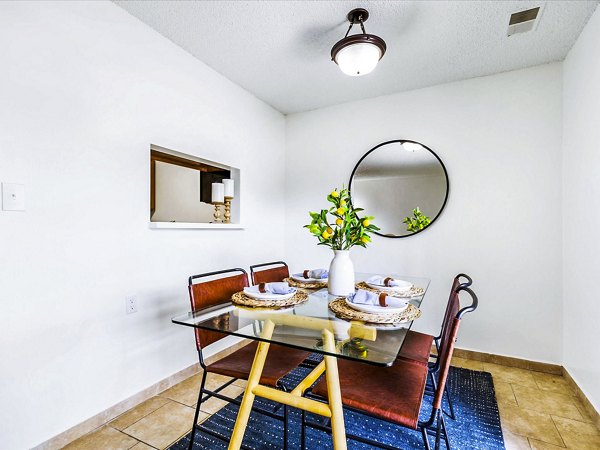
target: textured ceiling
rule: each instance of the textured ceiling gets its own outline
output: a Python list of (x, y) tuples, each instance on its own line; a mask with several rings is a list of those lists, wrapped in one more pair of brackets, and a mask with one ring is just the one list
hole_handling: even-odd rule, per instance
[[(564, 59), (599, 1), (359, 1), (133, 1), (114, 0), (117, 4), (225, 76), (282, 112), (287, 114), (406, 90), (527, 67)], [(384, 38), (389, 49), (374, 73), (361, 77), (345, 76), (329, 58), (331, 46), (345, 34), (347, 27), (345, 16), (349, 10), (359, 6), (367, 8), (371, 15), (365, 25), (367, 32)], [(543, 5), (540, 22), (536, 30), (507, 38), (506, 34), (510, 13)]]

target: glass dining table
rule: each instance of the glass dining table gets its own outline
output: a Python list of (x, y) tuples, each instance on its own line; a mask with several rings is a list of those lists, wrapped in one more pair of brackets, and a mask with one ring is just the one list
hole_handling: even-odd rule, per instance
[[(337, 358), (344, 358), (363, 363), (386, 367), (393, 364), (412, 325), (413, 320), (400, 323), (375, 325), (358, 320), (340, 319), (329, 307), (329, 303), (339, 297), (328, 294), (327, 287), (319, 290), (305, 290), (309, 294), (306, 302), (284, 309), (249, 308), (236, 305), (231, 301), (199, 311), (186, 313), (172, 318), (174, 324), (207, 330), (259, 341), (258, 346), (228, 448), (236, 450), (240, 448), (254, 400), (257, 396), (327, 417), (331, 419), (333, 445), (335, 450), (347, 449), (337, 364)], [(324, 359), (289, 393), (259, 384), (270, 343), (322, 354)], [(419, 309), (429, 285), (430, 279), (390, 274), (391, 277), (412, 283), (418, 294), (406, 299)], [(319, 402), (302, 395), (324, 372), (326, 377), (328, 392), (328, 403)], [(356, 273), (357, 282), (367, 280), (372, 274)]]

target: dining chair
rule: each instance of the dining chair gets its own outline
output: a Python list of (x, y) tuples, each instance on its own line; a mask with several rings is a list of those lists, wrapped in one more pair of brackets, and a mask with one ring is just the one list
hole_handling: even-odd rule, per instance
[[(250, 266), (250, 272), (253, 285), (256, 285), (260, 283), (279, 282), (283, 281), (283, 279), (289, 277), (289, 270), (287, 264), (282, 261), (276, 261), (274, 262), (258, 264)], [(257, 270), (255, 269), (272, 266), (274, 266), (267, 269)]]
[[(342, 359), (338, 361), (342, 402), (347, 409), (404, 427), (421, 431), (425, 448), (431, 450), (429, 436), (435, 436), (434, 449), (439, 449), (442, 438), (449, 450), (450, 445), (442, 411), (442, 403), (454, 347), (461, 321), (464, 315), (475, 310), (478, 305), (478, 297), (468, 286), (458, 285), (452, 292), (452, 298), (448, 312), (448, 325), (442, 330), (439, 341), (437, 381), (431, 404), (432, 408), (427, 420), (420, 421), (419, 416), (425, 397), (425, 387), (429, 373), (428, 367), (416, 361), (398, 358), (390, 368), (373, 366), (359, 362)], [(305, 449), (305, 427), (309, 426), (331, 433), (330, 427), (314, 422), (309, 422), (302, 414), (301, 448)], [(321, 379), (307, 395), (317, 399), (327, 399), (327, 382)], [(380, 448), (395, 449), (395, 447), (375, 441), (365, 437), (353, 435), (348, 429), (346, 435), (351, 439)], [(470, 295), (472, 303), (461, 309), (459, 295), (463, 291)]]
[[(222, 440), (221, 436), (197, 423), (201, 404), (209, 398), (214, 397), (239, 405), (240, 401), (227, 397), (220, 392), (238, 379), (247, 380), (252, 366), (257, 348), (258, 342), (254, 341), (229, 355), (211, 364), (206, 364), (203, 355), (203, 349), (226, 336), (226, 334), (195, 328), (195, 337), (200, 366), (204, 369), (195, 414), (189, 448), (192, 449), (195, 434), (198, 429)], [(247, 272), (240, 268), (229, 269), (189, 276), (188, 287), (192, 311), (197, 312), (222, 304), (228, 304), (233, 294), (240, 291), (249, 286)], [(285, 390), (281, 379), (304, 361), (310, 353), (277, 345), (271, 344), (269, 348), (268, 355), (260, 380), (261, 384)], [(216, 389), (210, 391), (205, 385), (208, 372), (227, 376), (233, 378)], [(283, 407), (284, 441), (283, 448), (287, 448), (287, 407)], [(275, 412), (256, 408), (256, 411), (274, 418), (281, 419)], [(214, 320), (229, 320), (228, 316), (215, 318)]]
[[(276, 262), (263, 263), (250, 266), (250, 272), (253, 285), (256, 285), (261, 283), (280, 282), (290, 276), (288, 265), (283, 261), (274, 261)], [(322, 361), (322, 355), (315, 353), (311, 353), (309, 357), (302, 364), (307, 367), (314, 367)], [(259, 270), (255, 270), (264, 267), (268, 267), (270, 268)]]
[[(440, 342), (443, 331), (451, 324), (452, 316), (452, 302), (456, 300), (456, 296), (452, 294), (459, 286), (468, 287), (472, 286), (472, 281), (471, 277), (462, 273), (456, 276), (453, 280), (452, 286), (441, 326), (439, 335), (435, 336), (410, 330), (408, 331), (398, 356), (400, 358), (414, 361), (421, 364), (428, 366), (432, 384), (431, 388), (426, 385), (426, 393), (434, 394), (435, 388), (435, 379), (433, 376), (439, 371), (440, 365), (440, 361), (438, 357), (440, 346)], [(456, 417), (454, 411), (450, 390), (448, 385), (445, 386), (445, 395), (448, 403), (449, 411), (448, 416), (454, 420)], [(438, 353), (432, 355), (431, 351), (434, 344)], [(467, 282), (461, 282), (461, 278), (465, 278)]]

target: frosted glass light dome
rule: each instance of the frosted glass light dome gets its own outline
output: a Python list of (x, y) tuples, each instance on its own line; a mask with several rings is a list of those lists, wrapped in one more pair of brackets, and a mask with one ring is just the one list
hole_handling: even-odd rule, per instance
[[(385, 41), (378, 36), (366, 33), (364, 23), (368, 19), (369, 15), (368, 11), (363, 8), (356, 8), (348, 13), (347, 18), (350, 23), (348, 30), (343, 38), (334, 44), (331, 50), (331, 58), (339, 67), (344, 74), (355, 77), (365, 75), (373, 71), (377, 65), (379, 60), (384, 56), (387, 47)], [(348, 35), (355, 24), (360, 25), (362, 32), (354, 35)]]
[(406, 151), (410, 152), (414, 152), (423, 149), (423, 146), (420, 144), (412, 142), (404, 142), (400, 144)]
[(383, 55), (378, 47), (371, 43), (362, 42), (349, 45), (341, 49), (337, 54), (335, 60), (344, 74), (351, 76), (360, 76), (365, 75), (373, 71)]

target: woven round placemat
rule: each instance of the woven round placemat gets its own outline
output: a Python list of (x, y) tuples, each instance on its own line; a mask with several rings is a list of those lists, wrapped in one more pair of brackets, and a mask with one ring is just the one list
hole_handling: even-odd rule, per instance
[(297, 281), (290, 277), (286, 278), (284, 278), (283, 282), (288, 282), (289, 285), (293, 287), (299, 288), (310, 289), (319, 289), (325, 287), (327, 287), (327, 281), (319, 282), (301, 282)]
[(231, 299), (234, 304), (257, 308), (281, 308), (296, 305), (304, 302), (308, 300), (308, 294), (304, 292), (298, 291), (292, 297), (285, 299), (269, 300), (255, 299), (247, 295), (242, 291), (233, 294), (232, 299)]
[(359, 289), (365, 290), (379, 294), (384, 293), (390, 296), (400, 298), (409, 298), (423, 295), (425, 291), (423, 288), (419, 287), (413, 285), (410, 290), (398, 292), (385, 290), (381, 290), (374, 288), (370, 286), (365, 282), (358, 282), (355, 287)]
[(407, 308), (401, 312), (388, 314), (377, 314), (358, 311), (348, 306), (344, 297), (340, 297), (329, 303), (329, 308), (339, 317), (344, 319), (355, 320), (376, 324), (384, 324), (408, 322), (416, 319), (421, 316), (421, 310), (410, 303)]

